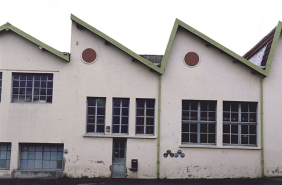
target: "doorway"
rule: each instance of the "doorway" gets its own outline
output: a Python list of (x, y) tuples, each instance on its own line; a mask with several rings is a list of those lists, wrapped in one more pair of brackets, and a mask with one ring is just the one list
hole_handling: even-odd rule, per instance
[(126, 175), (126, 139), (120, 138), (113, 138), (113, 145), (112, 170), (112, 177), (125, 177)]

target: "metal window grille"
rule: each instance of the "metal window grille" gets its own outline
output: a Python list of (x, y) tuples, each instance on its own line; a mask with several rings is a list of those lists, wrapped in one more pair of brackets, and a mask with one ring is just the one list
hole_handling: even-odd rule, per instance
[(63, 159), (63, 144), (21, 144), (20, 147), (20, 169), (62, 169)]
[(88, 97), (87, 100), (87, 125), (86, 132), (92, 133), (90, 132), (99, 133), (104, 133), (105, 127), (105, 108), (106, 98), (98, 98)]
[(11, 143), (0, 143), (0, 169), (8, 169), (10, 168), (10, 164), (11, 150)]
[(204, 101), (186, 100), (182, 100), (182, 144), (215, 144), (216, 142), (216, 101)]
[(113, 123), (113, 128), (112, 132), (115, 133), (122, 133), (127, 134), (128, 132), (128, 124), (129, 106), (129, 99), (127, 98), (114, 98), (113, 101)]
[(13, 73), (13, 81), (12, 98), (12, 102), (27, 102), (52, 103), (53, 85), (53, 74), (37, 74), (17, 73)]
[(223, 102), (223, 144), (228, 145), (243, 145), (252, 146), (250, 145), (256, 146), (257, 144), (257, 103), (255, 102)]
[(136, 102), (137, 106), (136, 107), (136, 134), (154, 134), (154, 124), (155, 100), (153, 99), (137, 99)]

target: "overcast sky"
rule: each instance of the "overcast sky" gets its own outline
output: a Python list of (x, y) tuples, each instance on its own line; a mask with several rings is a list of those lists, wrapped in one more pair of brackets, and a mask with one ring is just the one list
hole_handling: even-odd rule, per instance
[(0, 18), (0, 25), (9, 22), (15, 26), (58, 50), (70, 52), (70, 36), (71, 32), (70, 27), (71, 23), (70, 16), (71, 13), (114, 39), (138, 54), (164, 54), (165, 49), (176, 17), (179, 19), (228, 48), (240, 55), (245, 53), (276, 26), (279, 20), (282, 20), (282, 0), (182, 0), (90, 0), (28, 0), (0, 0), (1, 5)]

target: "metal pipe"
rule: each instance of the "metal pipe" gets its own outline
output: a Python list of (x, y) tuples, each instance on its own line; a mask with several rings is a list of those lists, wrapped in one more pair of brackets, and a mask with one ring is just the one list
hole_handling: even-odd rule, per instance
[(158, 128), (157, 143), (157, 179), (161, 178), (160, 177), (160, 124), (161, 108), (161, 74), (159, 77), (158, 95)]
[(261, 95), (260, 100), (261, 108), (260, 112), (261, 120), (261, 177), (264, 177), (264, 139), (263, 135), (264, 137), (263, 132), (263, 81), (264, 77), (262, 75), (261, 78), (261, 87), (260, 91), (261, 89), (260, 97)]

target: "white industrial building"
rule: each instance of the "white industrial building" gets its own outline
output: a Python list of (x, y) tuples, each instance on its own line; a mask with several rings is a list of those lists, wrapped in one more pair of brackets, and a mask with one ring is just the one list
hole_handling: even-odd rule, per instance
[(242, 57), (184, 23), (176, 19), (164, 55), (139, 55), (75, 16), (71, 14), (71, 53), (58, 51), (8, 23), (0, 26), (0, 178), (56, 178), (64, 176), (71, 177), (114, 177), (137, 178), (247, 178), (282, 176), (282, 163), (280, 156), (282, 150), (281, 117), (282, 104), (280, 79), (282, 79), (282, 60), (281, 22), (253, 48)]

